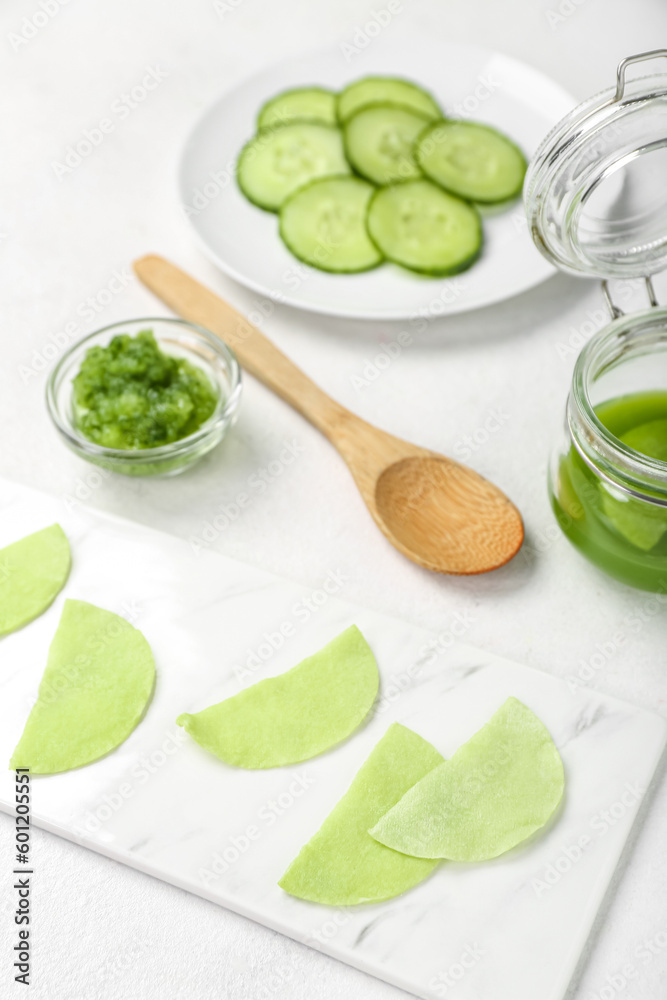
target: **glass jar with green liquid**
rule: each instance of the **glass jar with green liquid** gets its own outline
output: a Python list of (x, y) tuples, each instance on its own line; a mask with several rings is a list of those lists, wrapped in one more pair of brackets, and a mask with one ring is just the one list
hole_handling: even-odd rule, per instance
[[(667, 49), (625, 59), (618, 68), (616, 87), (578, 107), (547, 136), (529, 169), (525, 191), (526, 209), (533, 237), (540, 251), (561, 270), (600, 279), (612, 321), (589, 340), (576, 362), (566, 413), (565, 435), (549, 466), (549, 490), (552, 506), (562, 530), (582, 554), (613, 577), (641, 589), (667, 592), (667, 308), (658, 305), (651, 277), (667, 267)], [(612, 300), (609, 279), (633, 280), (644, 278), (650, 308), (625, 316)], [(629, 65), (651, 59), (664, 60), (662, 72), (630, 81), (625, 79)]]
[(577, 361), (566, 416), (566, 434), (561, 446), (553, 454), (549, 472), (549, 491), (554, 512), (563, 531), (585, 556), (616, 578), (641, 589), (667, 591), (667, 311), (655, 309), (645, 313), (641, 324), (635, 316), (618, 320), (588, 342)]

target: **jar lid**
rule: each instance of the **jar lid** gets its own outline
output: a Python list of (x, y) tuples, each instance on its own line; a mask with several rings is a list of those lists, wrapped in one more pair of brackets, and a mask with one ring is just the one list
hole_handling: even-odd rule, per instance
[[(541, 143), (528, 171), (525, 188), (525, 207), (533, 239), (541, 253), (561, 270), (602, 278), (633, 278), (651, 276), (667, 267), (667, 48), (625, 58), (618, 66), (616, 87), (587, 100), (559, 122)], [(626, 81), (626, 70), (631, 64), (656, 59), (665, 60), (660, 72)]]

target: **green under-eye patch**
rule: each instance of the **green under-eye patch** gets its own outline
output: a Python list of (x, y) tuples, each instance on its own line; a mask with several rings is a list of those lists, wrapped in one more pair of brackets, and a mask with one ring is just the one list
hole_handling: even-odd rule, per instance
[(399, 851), (422, 858), (444, 858), (460, 861), (480, 861), (496, 857), (523, 841), (545, 824), (560, 802), (564, 788), (564, 774), (561, 758), (545, 727), (532, 711), (515, 698), (509, 698), (485, 725), (450, 758), (433, 769), (412, 788), (370, 830), (371, 835), (382, 844)]
[(369, 835), (368, 830), (410, 787), (444, 759), (434, 747), (408, 728), (394, 722), (375, 747), (356, 775), (350, 787), (309, 842), (303, 847), (278, 884), (288, 893), (307, 900), (337, 906), (384, 900), (400, 894), (423, 880), (439, 862), (401, 854), (380, 844)]
[(295, 763), (311, 758), (343, 740), (360, 724), (372, 706), (377, 693), (379, 680), (377, 666), (371, 650), (357, 627), (353, 625), (316, 653), (281, 675), (263, 680), (228, 699), (194, 714), (183, 713), (176, 720), (198, 744), (227, 763), (251, 769), (268, 768)]
[(20, 628), (44, 612), (51, 604), (66, 582), (70, 570), (71, 560), (69, 543), (60, 525), (55, 524), (23, 538), (0, 550), (0, 637)]
[(123, 618), (111, 612), (81, 601), (66, 600), (58, 628), (52, 641), (38, 694), (10, 763), (11, 768), (29, 768), (31, 773), (51, 774), (82, 766), (98, 759), (122, 743), (140, 721), (152, 692), (155, 674), (154, 662), (150, 647), (143, 635)]

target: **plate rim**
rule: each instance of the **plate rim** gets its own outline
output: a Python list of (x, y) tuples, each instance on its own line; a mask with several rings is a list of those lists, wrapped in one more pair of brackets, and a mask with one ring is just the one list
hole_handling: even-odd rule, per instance
[[(409, 321), (422, 317), (434, 319), (474, 312), (514, 298), (540, 285), (559, 273), (557, 268), (544, 259), (545, 270), (544, 274), (508, 294), (500, 289), (484, 301), (469, 305), (458, 297), (446, 311), (430, 314), (427, 307), (401, 307), (386, 309), (376, 307), (371, 311), (359, 311), (359, 307), (346, 308), (341, 306), (308, 302), (287, 292), (277, 291), (241, 271), (218, 254), (200, 232), (187, 208), (183, 180), (185, 163), (194, 138), (205, 121), (221, 103), (253, 81), (291, 64), (337, 53), (336, 45), (328, 45), (299, 51), (291, 57), (275, 60), (265, 67), (243, 76), (221, 92), (201, 110), (187, 130), (179, 150), (175, 178), (178, 205), (199, 250), (224, 274), (242, 286), (272, 302), (312, 314), (370, 323), (380, 321)], [(446, 46), (488, 57), (500, 57), (508, 63), (548, 85), (553, 93), (574, 108), (579, 102), (565, 87), (538, 68), (502, 51), (466, 42), (445, 42)], [(384, 44), (384, 51), (400, 48), (395, 42)], [(443, 278), (430, 285), (434, 289), (442, 287), (443, 282), (451, 279)], [(413, 37), (428, 38), (422, 32), (413, 32)], [(523, 204), (523, 192), (516, 204)], [(231, 178), (231, 183), (236, 183), (235, 172)], [(396, 266), (386, 261), (388, 267)], [(302, 267), (309, 266), (296, 261)]]

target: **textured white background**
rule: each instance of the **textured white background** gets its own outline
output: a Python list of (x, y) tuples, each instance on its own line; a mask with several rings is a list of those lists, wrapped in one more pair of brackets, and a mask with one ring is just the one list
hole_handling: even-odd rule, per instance
[[(470, 461), (509, 493), (525, 514), (528, 536), (522, 555), (496, 575), (467, 581), (433, 577), (405, 561), (376, 533), (338, 459), (312, 429), (260, 386), (248, 379), (241, 419), (233, 437), (182, 480), (154, 482), (113, 479), (89, 486), (91, 471), (58, 444), (43, 406), (45, 350), (72, 323), (78, 336), (113, 321), (163, 311), (134, 280), (112, 297), (104, 294), (114, 271), (125, 273), (134, 255), (160, 250), (207, 280), (242, 310), (251, 311), (254, 296), (221, 276), (200, 256), (174, 200), (178, 148), (194, 117), (228, 85), (279, 58), (324, 44), (348, 42), (384, 0), (234, 0), (216, 5), (210, 0), (70, 0), (24, 44), (11, 39), (40, 8), (37, 0), (5, 0), (0, 11), (0, 117), (3, 135), (0, 198), (1, 367), (0, 378), (1, 474), (188, 537), (245, 489), (248, 477), (276, 458), (285, 442), (298, 440), (305, 451), (213, 541), (220, 551), (315, 586), (334, 568), (350, 577), (343, 595), (440, 631), (460, 614), (470, 621), (465, 640), (562, 676), (575, 675), (602, 645), (608, 652), (588, 683), (666, 715), (665, 609), (653, 597), (616, 585), (585, 564), (555, 531), (545, 495), (545, 462), (558, 435), (574, 357), (561, 347), (601, 323), (599, 287), (561, 276), (502, 306), (438, 322), (370, 385), (355, 389), (351, 380), (404, 326), (326, 320), (277, 307), (264, 324), (267, 333), (340, 401), (391, 431), (440, 451), (451, 452), (495, 410), (504, 414), (501, 428), (476, 449)], [(351, 994), (385, 1000), (405, 994), (199, 899), (36, 830), (34, 837), (34, 979), (29, 993), (10, 982), (12, 929), (10, 881), (12, 823), (0, 819), (0, 995), (56, 1000), (203, 1000), (307, 997), (328, 1000)], [(408, 24), (444, 38), (495, 47), (544, 69), (581, 99), (611, 83), (620, 57), (667, 42), (667, 9), (660, 0), (561, 0), (532, 0), (471, 0), (464, 4), (405, 1), (385, 32), (398, 39)], [(646, 961), (636, 950), (667, 931), (667, 798), (663, 772), (599, 921), (571, 1000), (656, 1000), (667, 991), (667, 947)], [(115, 129), (73, 172), (58, 180), (51, 164), (104, 117), (113, 117)], [(167, 74), (157, 89), (124, 120), (110, 112), (114, 101), (139, 82), (151, 66)], [(625, 988), (618, 974), (630, 963), (636, 974)], [(666, 300), (667, 281), (657, 283)]]

